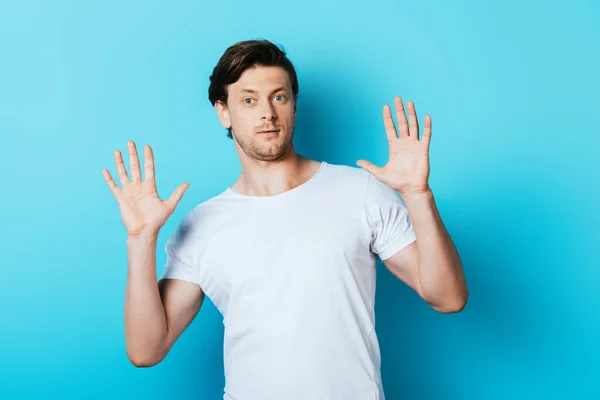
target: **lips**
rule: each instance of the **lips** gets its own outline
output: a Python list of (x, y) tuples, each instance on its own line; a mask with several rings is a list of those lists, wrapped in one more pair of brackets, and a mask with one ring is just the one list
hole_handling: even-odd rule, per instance
[(277, 129), (273, 129), (275, 130), (264, 130), (257, 132), (260, 134), (265, 134), (272, 133), (270, 134), (277, 133), (280, 131)]

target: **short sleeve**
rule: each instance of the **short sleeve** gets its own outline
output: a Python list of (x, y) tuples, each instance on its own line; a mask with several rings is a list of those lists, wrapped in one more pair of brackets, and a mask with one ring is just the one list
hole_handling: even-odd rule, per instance
[(176, 229), (168, 239), (165, 245), (165, 249), (167, 256), (161, 279), (177, 279), (195, 283), (200, 285), (199, 276), (195, 254), (197, 250), (197, 244), (195, 238), (194, 222), (192, 218), (192, 213), (183, 219)]
[(365, 198), (367, 218), (372, 234), (371, 247), (371, 251), (376, 254), (384, 261), (392, 256), (400, 250), (416, 240), (412, 224), (409, 218), (407, 209), (399, 193), (378, 180), (369, 174), (368, 179)]

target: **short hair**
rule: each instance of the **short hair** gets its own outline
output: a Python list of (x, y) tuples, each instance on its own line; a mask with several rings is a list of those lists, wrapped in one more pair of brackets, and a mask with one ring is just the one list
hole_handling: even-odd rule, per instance
[[(269, 41), (264, 40), (249, 40), (236, 43), (227, 48), (215, 66), (210, 77), (210, 83), (208, 91), (208, 98), (214, 107), (217, 101), (227, 103), (227, 86), (238, 81), (240, 77), (246, 70), (259, 66), (277, 66), (282, 68), (288, 73), (292, 88), (294, 99), (296, 101), (299, 90), (297, 75), (294, 67), (290, 60), (288, 59), (284, 48), (280, 47)], [(232, 138), (231, 128), (229, 127), (227, 137)]]

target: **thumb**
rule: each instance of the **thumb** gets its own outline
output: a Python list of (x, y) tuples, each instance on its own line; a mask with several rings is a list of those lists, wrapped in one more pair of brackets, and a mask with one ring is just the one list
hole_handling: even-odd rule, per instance
[(174, 211), (175, 208), (183, 196), (183, 195), (190, 185), (187, 183), (185, 183), (180, 185), (166, 201), (167, 206), (171, 212)]
[(358, 160), (356, 164), (361, 167), (376, 178), (378, 179), (379, 174), (380, 176), (381, 168), (375, 165), (368, 161), (364, 160)]

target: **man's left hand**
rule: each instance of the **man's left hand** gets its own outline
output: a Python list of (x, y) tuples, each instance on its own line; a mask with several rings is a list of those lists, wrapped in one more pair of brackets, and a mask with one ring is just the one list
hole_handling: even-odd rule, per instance
[(432, 124), (430, 115), (425, 115), (423, 137), (419, 140), (419, 127), (414, 102), (407, 101), (408, 115), (409, 117), (407, 121), (401, 97), (396, 97), (394, 101), (400, 135), (398, 136), (389, 105), (385, 105), (383, 109), (383, 118), (389, 149), (389, 159), (386, 165), (381, 168), (365, 160), (357, 160), (357, 165), (369, 172), (377, 179), (398, 192), (402, 195), (420, 194), (430, 191), (428, 183), (430, 169), (429, 160), (429, 148), (431, 137)]

